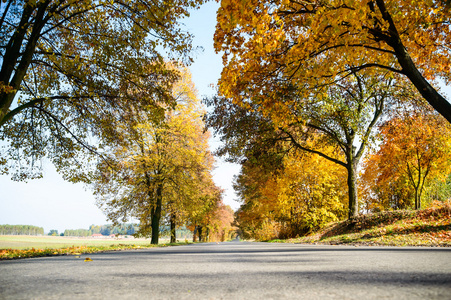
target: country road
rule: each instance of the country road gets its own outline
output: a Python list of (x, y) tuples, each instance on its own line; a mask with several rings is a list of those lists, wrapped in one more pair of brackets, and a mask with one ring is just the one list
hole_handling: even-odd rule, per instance
[[(69, 256), (39, 258), (0, 262), (0, 299), (283, 299), (451, 299), (451, 248), (409, 248), (330, 246), (236, 242), (217, 244), (213, 243), (85, 255), (80, 258)], [(92, 258), (92, 262), (83, 262), (86, 256)]]

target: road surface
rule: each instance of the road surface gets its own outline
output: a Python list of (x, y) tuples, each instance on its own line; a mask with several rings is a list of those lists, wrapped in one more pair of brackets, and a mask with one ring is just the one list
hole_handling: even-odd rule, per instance
[[(416, 248), (364, 247), (230, 242), (217, 244), (213, 243), (84, 255), (80, 258), (65, 256), (5, 261), (0, 261), (0, 299), (262, 299), (451, 299), (451, 248)], [(89, 255), (91, 262), (83, 261)]]

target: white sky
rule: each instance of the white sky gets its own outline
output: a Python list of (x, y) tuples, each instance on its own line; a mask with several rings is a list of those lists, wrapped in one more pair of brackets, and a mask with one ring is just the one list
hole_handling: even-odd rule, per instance
[[(107, 220), (100, 209), (95, 204), (95, 199), (90, 190), (86, 190), (83, 184), (74, 184), (64, 181), (51, 164), (47, 164), (44, 168), (44, 179), (32, 180), (27, 183), (11, 181), (9, 176), (0, 176), (0, 224), (23, 225), (33, 225), (41, 227), (47, 232), (51, 229), (57, 229), (60, 233), (67, 229), (89, 228), (91, 224), (101, 225), (107, 224)], [(204, 52), (198, 52), (194, 58), (195, 62), (190, 68), (192, 72), (193, 80), (199, 92), (200, 97), (213, 95), (214, 91), (208, 84), (216, 84), (222, 68), (222, 61), (220, 55), (215, 54), (213, 48), (213, 37), (216, 21), (216, 11), (219, 5), (216, 1), (211, 1), (202, 6), (200, 10), (194, 11), (189, 19), (183, 21), (186, 25), (186, 29), (195, 35), (194, 46), (203, 46)], [(217, 168), (214, 172), (214, 179), (217, 185), (225, 190), (224, 202), (234, 209), (239, 207), (238, 202), (234, 201), (236, 197), (232, 187), (233, 176), (239, 172), (239, 166), (218, 161)], [(213, 146), (219, 142), (212, 141)]]

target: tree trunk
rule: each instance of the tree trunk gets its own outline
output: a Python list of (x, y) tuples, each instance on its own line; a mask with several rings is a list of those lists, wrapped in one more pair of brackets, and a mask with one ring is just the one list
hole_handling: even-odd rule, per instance
[[(29, 4), (25, 5), (18, 28), (7, 44), (3, 58), (0, 73), (0, 82), (13, 88), (15, 92), (0, 92), (0, 121), (2, 121), (10, 108), (13, 100), (18, 91), (31, 63), (41, 31), (45, 24), (44, 20), (46, 11), (51, 1), (42, 1), (36, 6)], [(23, 43), (26, 39), (26, 33), (31, 30), (31, 33), (25, 45)], [(28, 20), (33, 16), (34, 18), (34, 24)], [(18, 64), (15, 63), (21, 58)], [(32, 28), (29, 27), (32, 23)]]
[(170, 243), (176, 243), (176, 216), (175, 212), (171, 212), (170, 219), (170, 230), (171, 234)]
[(404, 48), (402, 54), (397, 54), (398, 60), (401, 65), (403, 70), (406, 75), (414, 85), (423, 97), (431, 106), (451, 123), (451, 104), (432, 87), (421, 74), (416, 67)]
[(199, 239), (198, 237), (199, 242), (203, 242), (202, 230), (202, 226), (198, 226), (198, 235)]
[(415, 187), (415, 210), (418, 210), (420, 208), (419, 204), (418, 189), (419, 188)]
[(197, 240), (196, 236), (197, 232), (197, 225), (194, 226), (193, 238), (193, 242), (194, 244)]
[(158, 244), (159, 238), (159, 225), (161, 217), (162, 201), (162, 192), (163, 186), (161, 182), (160, 184), (158, 184), (155, 197), (156, 197), (156, 201), (155, 208), (153, 212), (151, 223), (151, 232), (152, 230), (151, 239), (151, 244)]
[(348, 212), (348, 218), (350, 218), (354, 217), (358, 215), (358, 202), (357, 183), (356, 168), (355, 164), (351, 162), (352, 163), (348, 163), (348, 168), (347, 166), (348, 174), (347, 178), (348, 192), (349, 205)]

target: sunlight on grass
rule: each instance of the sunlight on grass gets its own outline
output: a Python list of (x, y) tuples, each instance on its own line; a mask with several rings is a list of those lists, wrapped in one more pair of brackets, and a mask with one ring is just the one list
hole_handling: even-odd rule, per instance
[[(9, 248), (16, 249), (46, 248), (65, 248), (73, 246), (103, 246), (123, 244), (145, 245), (150, 244), (150, 239), (116, 239), (112, 238), (104, 239), (82, 238), (73, 237), (33, 236), (23, 236), (0, 236), (0, 249), (5, 249)], [(160, 239), (160, 243), (167, 243), (169, 239)]]
[(68, 255), (79, 255), (87, 253), (136, 249), (156, 247), (174, 246), (187, 243), (181, 243), (169, 244), (169, 239), (160, 239), (160, 245), (150, 245), (150, 239), (113, 239), (115, 238), (101, 239), (66, 237), (38, 236), (0, 236), (0, 259), (7, 259), (24, 258), (45, 256)]
[(430, 208), (418, 211), (401, 211), (383, 212), (371, 215), (361, 215), (353, 219), (334, 223), (327, 226), (320, 231), (311, 233), (307, 236), (285, 240), (275, 240), (271, 242), (336, 244), (369, 245), (412, 246), (430, 246), (451, 247), (451, 205), (448, 201)]

